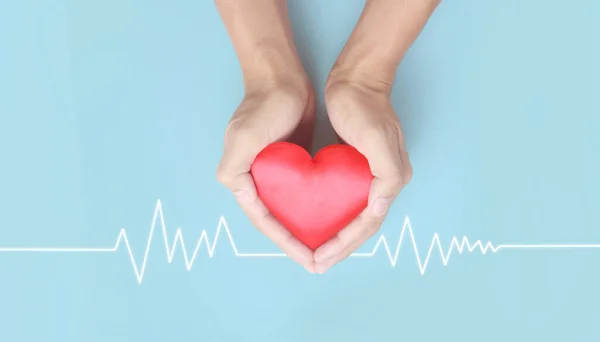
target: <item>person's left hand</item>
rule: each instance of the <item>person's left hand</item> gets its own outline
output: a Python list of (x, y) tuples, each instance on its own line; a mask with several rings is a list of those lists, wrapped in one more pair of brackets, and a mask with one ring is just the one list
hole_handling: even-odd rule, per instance
[(384, 84), (370, 84), (359, 81), (344, 81), (329, 82), (326, 88), (325, 102), (331, 123), (339, 138), (345, 143), (354, 147), (367, 158), (374, 178), (370, 190), (367, 208), (354, 220), (333, 238), (315, 250), (314, 256), (316, 272), (321, 274), (337, 263), (345, 259), (378, 231), (392, 203), (412, 177), (412, 168), (407, 154), (401, 125), (390, 100), (390, 87)]

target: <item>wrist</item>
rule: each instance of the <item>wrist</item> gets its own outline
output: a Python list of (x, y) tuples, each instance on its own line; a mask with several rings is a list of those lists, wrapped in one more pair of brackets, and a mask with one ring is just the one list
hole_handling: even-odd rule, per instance
[(353, 65), (336, 62), (328, 76), (325, 87), (325, 92), (326, 96), (340, 88), (353, 88), (364, 91), (367, 91), (374, 95), (383, 95), (387, 96), (391, 93), (395, 75), (395, 68), (386, 69), (381, 67), (372, 66), (365, 64), (357, 64)]
[(306, 87), (306, 76), (295, 46), (288, 11), (287, 2), (280, 0), (215, 0), (218, 9), (237, 55), (242, 71), (244, 84), (247, 88), (271, 86), (280, 84), (297, 87)]
[(252, 78), (246, 78), (244, 84), (244, 97), (246, 100), (251, 99), (262, 99), (274, 97), (283, 98), (299, 106), (303, 106), (307, 110), (311, 110), (314, 106), (315, 98), (315, 94), (309, 78), (302, 72), (279, 71), (275, 72), (272, 68), (268, 72), (254, 73)]
[(393, 83), (399, 64), (424, 27), (440, 0), (367, 0), (364, 9), (354, 30), (331, 71), (331, 81), (343, 79), (353, 82), (365, 82), (377, 87), (389, 88)]
[(309, 90), (311, 87), (310, 82), (297, 55), (293, 52), (277, 46), (268, 46), (268, 44), (260, 44), (257, 48), (252, 50), (242, 64), (242, 70), (244, 86), (248, 90), (257, 89), (270, 89), (282, 87), (304, 90)]

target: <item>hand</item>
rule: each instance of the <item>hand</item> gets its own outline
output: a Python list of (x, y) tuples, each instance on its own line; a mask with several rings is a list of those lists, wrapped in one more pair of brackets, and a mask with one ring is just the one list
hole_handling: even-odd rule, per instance
[(243, 100), (232, 117), (226, 130), (223, 155), (217, 170), (217, 179), (232, 191), (241, 207), (256, 228), (270, 239), (293, 260), (302, 265), (310, 272), (314, 272), (313, 251), (299, 241), (272, 216), (257, 195), (256, 189), (249, 171), (255, 157), (261, 150), (271, 143), (284, 140), (294, 142), (308, 149), (311, 142), (314, 119), (314, 96), (307, 81), (300, 85), (288, 81), (264, 84), (259, 86), (254, 85), (247, 87), (246, 94)]
[(245, 90), (244, 98), (232, 117), (225, 133), (224, 152), (217, 171), (217, 179), (234, 193), (241, 207), (257, 229), (269, 238), (286, 254), (292, 259), (302, 265), (310, 272), (314, 271), (313, 251), (299, 241), (271, 215), (263, 203), (257, 196), (255, 185), (249, 172), (256, 155), (272, 142), (285, 140), (296, 143), (310, 151), (315, 115), (315, 103), (313, 90), (295, 47), (286, 1), (275, 0), (247, 1), (214, 0), (229, 35), (239, 60), (243, 75)]
[(401, 127), (389, 100), (389, 87), (376, 87), (382, 84), (390, 84), (397, 66), (440, 0), (401, 1), (393, 0), (368, 0), (355, 29), (337, 62), (337, 70), (351, 70), (351, 74), (375, 76), (380, 82), (368, 82), (371, 77), (341, 77), (330, 77), (326, 89), (326, 104), (333, 127), (341, 138), (355, 147), (366, 156), (375, 177), (370, 191), (368, 208), (336, 237), (313, 252), (300, 242), (271, 215), (258, 197), (249, 170), (256, 155), (270, 143), (280, 140), (288, 140), (307, 147), (312, 138), (314, 115), (314, 99), (308, 81), (297, 82), (288, 80), (306, 80), (305, 76), (288, 78), (281, 75), (305, 75), (294, 44), (288, 13), (287, 2), (278, 0), (246, 1), (215, 0), (240, 62), (247, 93), (233, 117), (226, 132), (224, 153), (217, 172), (218, 179), (235, 193), (241, 206), (257, 228), (275, 242), (286, 254), (312, 272), (316, 270), (322, 273), (334, 264), (342, 260), (378, 230), (389, 207), (402, 188), (411, 178), (412, 170), (405, 150)]
[(353, 146), (367, 158), (374, 177), (369, 195), (367, 208), (353, 221), (333, 238), (315, 251), (316, 272), (323, 273), (347, 257), (378, 231), (391, 204), (412, 177), (412, 170), (406, 150), (401, 125), (390, 101), (391, 88), (400, 62), (427, 22), (440, 1), (436, 0), (403, 1), (393, 0), (367, 0), (357, 24), (330, 73), (325, 90), (325, 102), (332, 125), (341, 140)]
[(412, 169), (406, 150), (400, 122), (392, 106), (387, 85), (378, 83), (371, 83), (366, 77), (359, 81), (331, 81), (326, 88), (325, 102), (332, 125), (341, 140), (354, 147), (367, 158), (374, 177), (368, 199), (368, 206), (357, 218), (330, 240), (315, 251), (316, 273), (323, 273), (347, 257), (378, 231), (391, 204), (412, 177)]

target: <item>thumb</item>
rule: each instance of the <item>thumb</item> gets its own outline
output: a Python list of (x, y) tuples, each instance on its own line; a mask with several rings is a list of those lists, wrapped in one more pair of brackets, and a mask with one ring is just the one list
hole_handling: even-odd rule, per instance
[(373, 217), (381, 217), (385, 216), (394, 200), (399, 193), (401, 186), (397, 182), (393, 182), (378, 178), (375, 177), (372, 182), (368, 200), (368, 206), (366, 214)]
[(371, 186), (368, 201), (368, 208), (367, 213), (374, 217), (382, 217), (386, 215), (392, 203), (399, 194), (405, 185), (409, 182), (412, 177), (412, 167), (409, 163), (407, 153), (403, 153), (402, 162), (402, 168), (394, 172), (391, 176), (384, 178), (374, 177)]
[(251, 175), (250, 173), (243, 173), (235, 176), (233, 178), (227, 186), (232, 192), (238, 201), (248, 204), (254, 202), (257, 198), (257, 191)]
[(263, 139), (264, 135), (252, 129), (252, 126), (246, 126), (240, 127), (236, 125), (230, 125), (227, 131), (224, 146), (223, 155), (219, 163), (217, 170), (217, 179), (239, 198), (245, 202), (251, 202), (255, 200), (257, 195), (254, 183), (249, 172), (255, 157), (267, 143)]

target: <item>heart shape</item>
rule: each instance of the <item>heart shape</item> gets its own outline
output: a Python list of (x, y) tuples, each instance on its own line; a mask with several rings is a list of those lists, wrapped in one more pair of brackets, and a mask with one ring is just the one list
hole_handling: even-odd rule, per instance
[(258, 154), (254, 161), (250, 171), (255, 183), (259, 197), (274, 217), (278, 220), (299, 240), (313, 250), (331, 238), (346, 226), (364, 210), (368, 203), (368, 195), (373, 177), (367, 159), (353, 147), (339, 144), (331, 145), (320, 150), (313, 159), (307, 151), (298, 145), (286, 142), (277, 142), (269, 145)]

